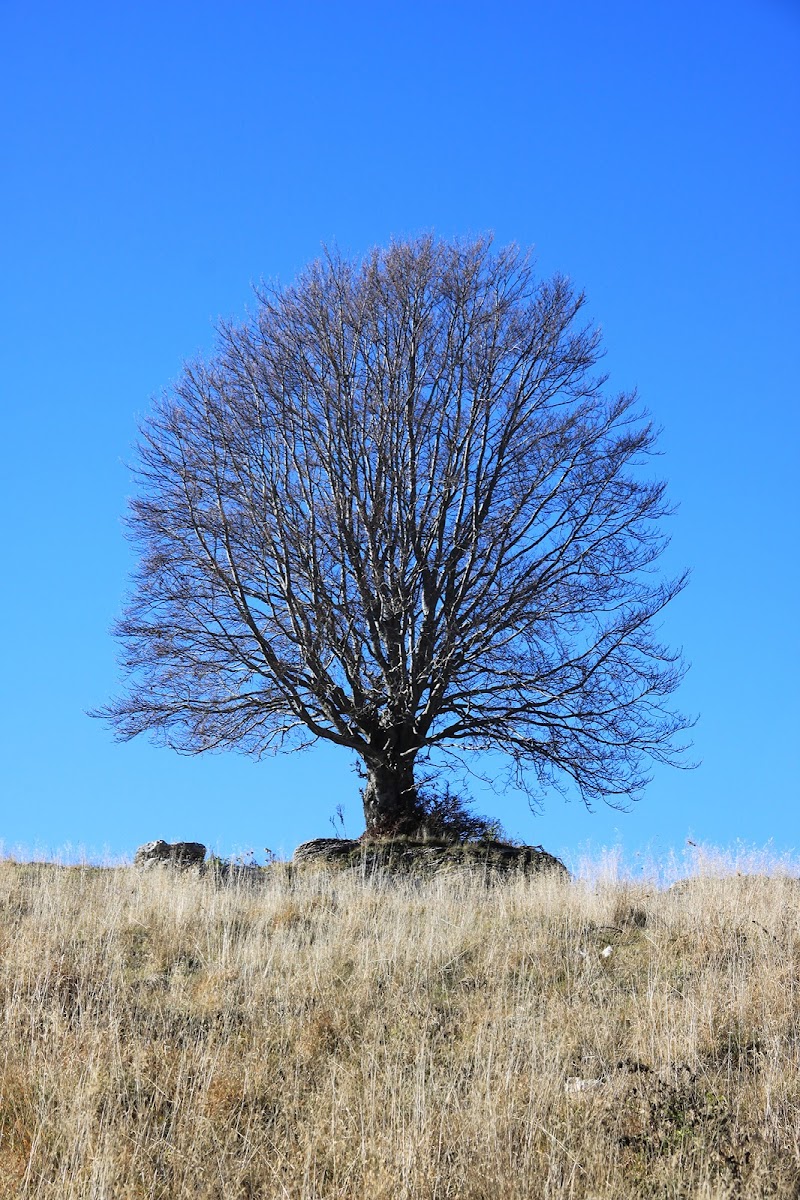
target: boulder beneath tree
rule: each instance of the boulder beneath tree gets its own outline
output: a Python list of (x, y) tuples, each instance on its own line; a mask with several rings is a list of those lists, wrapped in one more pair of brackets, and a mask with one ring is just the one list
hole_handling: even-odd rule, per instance
[(156, 865), (169, 865), (181, 868), (196, 867), (203, 863), (206, 852), (206, 846), (196, 842), (184, 842), (168, 843), (162, 840), (157, 840), (144, 844), (138, 848), (134, 857), (134, 867), (147, 868)]
[(371, 841), (329, 838), (318, 838), (304, 843), (297, 847), (291, 862), (296, 866), (314, 865), (338, 868), (349, 868), (370, 874), (377, 872), (399, 875), (431, 876), (443, 873), (469, 873), (486, 876), (518, 874), (531, 875), (551, 873), (565, 879), (570, 879), (569, 872), (562, 862), (539, 846), (520, 846), (494, 841), (453, 843), (396, 838)]

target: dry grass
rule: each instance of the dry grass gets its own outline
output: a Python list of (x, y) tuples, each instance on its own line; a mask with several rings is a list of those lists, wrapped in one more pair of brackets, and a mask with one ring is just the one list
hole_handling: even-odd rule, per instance
[(468, 879), (396, 884), (309, 873), (293, 880), (278, 867), (261, 889), (216, 888), (210, 880), (127, 869), (66, 868), (0, 863), (2, 1050), (0, 1054), (0, 1197), (99, 1198), (314, 1198), (509, 1200), (541, 1198), (800, 1196), (800, 888), (794, 879), (763, 876), (701, 879), (677, 893), (628, 884), (512, 880), (492, 888)]

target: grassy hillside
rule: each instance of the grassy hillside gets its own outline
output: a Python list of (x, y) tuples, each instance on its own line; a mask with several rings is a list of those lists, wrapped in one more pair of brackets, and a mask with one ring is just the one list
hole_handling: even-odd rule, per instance
[(492, 888), (471, 880), (389, 883), (310, 873), (292, 880), (278, 866), (261, 888), (216, 888), (211, 880), (126, 869), (59, 868), (0, 863), (2, 1046), (0, 1050), (0, 1196), (114, 1200), (204, 1198), (521, 1200), (536, 1197), (793, 1197), (800, 1194), (800, 890), (795, 880), (761, 876), (705, 879), (670, 893), (626, 885), (514, 880)]

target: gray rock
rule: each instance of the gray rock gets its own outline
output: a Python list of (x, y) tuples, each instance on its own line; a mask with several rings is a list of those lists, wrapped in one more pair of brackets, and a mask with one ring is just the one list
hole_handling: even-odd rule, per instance
[(341, 861), (350, 856), (361, 844), (356, 840), (332, 838), (318, 838), (303, 843), (296, 848), (292, 861), (295, 865), (302, 862), (332, 862)]
[(195, 842), (184, 842), (168, 843), (162, 840), (157, 840), (144, 844), (138, 848), (134, 857), (134, 867), (146, 868), (155, 865), (171, 865), (183, 868), (197, 866), (203, 863), (206, 852), (205, 845)]

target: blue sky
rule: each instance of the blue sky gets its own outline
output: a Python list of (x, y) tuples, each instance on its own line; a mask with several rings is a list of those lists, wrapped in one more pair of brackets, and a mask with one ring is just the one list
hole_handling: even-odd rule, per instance
[(122, 606), (132, 559), (121, 528), (137, 421), (186, 359), (211, 350), (216, 319), (242, 317), (262, 276), (288, 281), (328, 241), (355, 255), (396, 236), (431, 230), (444, 236), (493, 230), (497, 241), (534, 245), (542, 274), (563, 271), (587, 292), (592, 315), (602, 326), (613, 385), (635, 386), (663, 428), (661, 467), (678, 504), (666, 568), (692, 567), (693, 581), (665, 618), (664, 635), (693, 662), (679, 702), (698, 717), (693, 773), (659, 770), (644, 799), (628, 814), (552, 801), (534, 818), (520, 795), (474, 797), (518, 836), (572, 856), (586, 843), (663, 851), (693, 841), (800, 846), (798, 763), (798, 279), (800, 275), (800, 9), (794, 0), (561, 3), (319, 4), (60, 3), (0, 3), (0, 384), (3, 414), (2, 761), (0, 836), (6, 848), (126, 855), (152, 837), (200, 839), (224, 854), (264, 846), (289, 854), (301, 840), (327, 834), (338, 804), (352, 835), (363, 829), (356, 778), (347, 755), (330, 747), (257, 764), (232, 754), (188, 760), (142, 741), (121, 745), (84, 711), (105, 701), (117, 688), (116, 648), (107, 630)]

